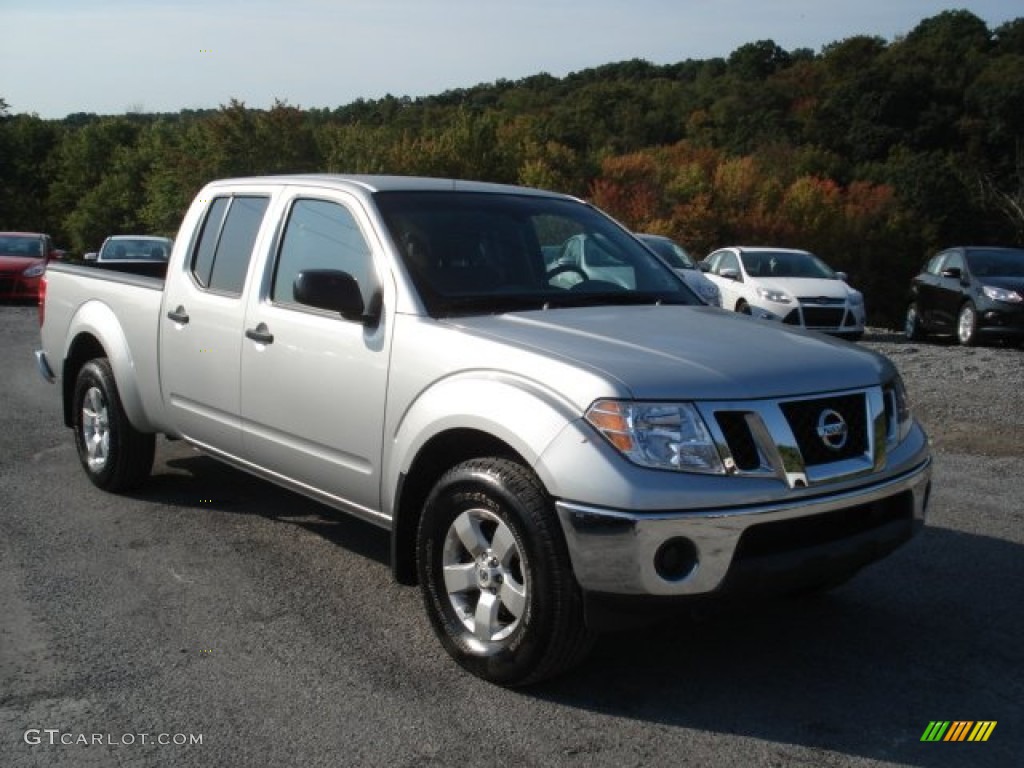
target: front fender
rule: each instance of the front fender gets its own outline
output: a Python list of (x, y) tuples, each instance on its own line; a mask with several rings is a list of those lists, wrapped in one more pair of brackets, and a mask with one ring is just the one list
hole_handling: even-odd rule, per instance
[[(90, 300), (80, 306), (70, 321), (63, 357), (65, 362), (75, 355), (75, 347), (86, 337), (92, 337), (102, 348), (111, 365), (121, 402), (129, 421), (138, 431), (149, 432), (157, 431), (148, 418), (140, 389), (138, 371), (128, 341), (121, 324), (111, 307), (99, 300)], [(68, 381), (68, 391), (73, 392), (74, 382)]]
[(445, 378), (433, 384), (412, 401), (389, 431), (392, 437), (387, 446), (388, 454), (385, 464), (383, 500), (385, 510), (393, 510), (399, 478), (407, 473), (426, 445), (436, 437), (453, 430), (472, 430), (486, 434), (507, 445), (530, 466), (534, 465), (547, 447), (570, 422), (580, 417), (579, 410), (553, 390), (536, 381), (506, 373), (491, 371), (465, 371)]

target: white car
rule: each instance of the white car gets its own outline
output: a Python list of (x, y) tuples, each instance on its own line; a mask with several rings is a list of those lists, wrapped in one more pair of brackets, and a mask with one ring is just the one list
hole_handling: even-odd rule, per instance
[(709, 279), (717, 285), (721, 293), (723, 307), (762, 319), (773, 320), (854, 340), (863, 336), (866, 316), (863, 294), (847, 285), (845, 273), (834, 271), (820, 259), (807, 251), (783, 248), (734, 246), (716, 250), (701, 263)]
[(161, 262), (167, 262), (173, 247), (173, 240), (168, 238), (146, 235), (116, 235), (106, 238), (98, 252), (91, 252), (84, 255), (84, 260), (102, 263), (112, 262), (123, 263), (132, 262), (136, 263)]
[(652, 234), (637, 234), (638, 239), (646, 245), (671, 266), (674, 270), (698, 296), (706, 304), (718, 307), (722, 306), (720, 291), (716, 284), (706, 277), (700, 269), (697, 263), (684, 248), (669, 237)]

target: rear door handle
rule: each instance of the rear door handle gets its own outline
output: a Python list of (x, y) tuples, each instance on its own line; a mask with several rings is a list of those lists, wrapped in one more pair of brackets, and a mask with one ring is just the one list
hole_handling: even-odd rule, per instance
[(274, 336), (270, 333), (268, 328), (265, 323), (259, 323), (255, 329), (246, 329), (245, 334), (246, 337), (261, 344), (271, 344), (274, 340)]
[(176, 323), (187, 324), (190, 319), (184, 307), (180, 305), (174, 310), (167, 312), (167, 317)]

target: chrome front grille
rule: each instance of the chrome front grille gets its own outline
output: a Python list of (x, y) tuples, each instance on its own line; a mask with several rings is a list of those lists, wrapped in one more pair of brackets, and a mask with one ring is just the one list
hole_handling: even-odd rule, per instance
[(886, 400), (880, 387), (803, 398), (763, 401), (702, 403), (698, 406), (711, 430), (729, 472), (737, 475), (778, 477), (794, 488), (838, 480), (873, 471), (884, 464), (887, 439), (892, 433), (893, 407)]
[[(793, 432), (805, 462), (809, 467), (864, 455), (868, 448), (867, 418), (864, 393), (835, 397), (786, 402), (780, 405)], [(848, 430), (844, 444), (838, 448), (830, 447), (818, 433), (821, 413), (831, 412), (840, 414)]]

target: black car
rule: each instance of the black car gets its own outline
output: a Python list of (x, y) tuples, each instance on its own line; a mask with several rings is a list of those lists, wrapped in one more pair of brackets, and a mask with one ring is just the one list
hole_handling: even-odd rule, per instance
[(980, 247), (952, 247), (935, 255), (926, 263), (921, 273), (913, 278), (910, 297), (905, 316), (905, 335), (911, 339), (921, 339), (930, 334), (954, 334), (962, 345), (973, 345), (986, 338), (1003, 338), (1024, 340), (1024, 248)]

